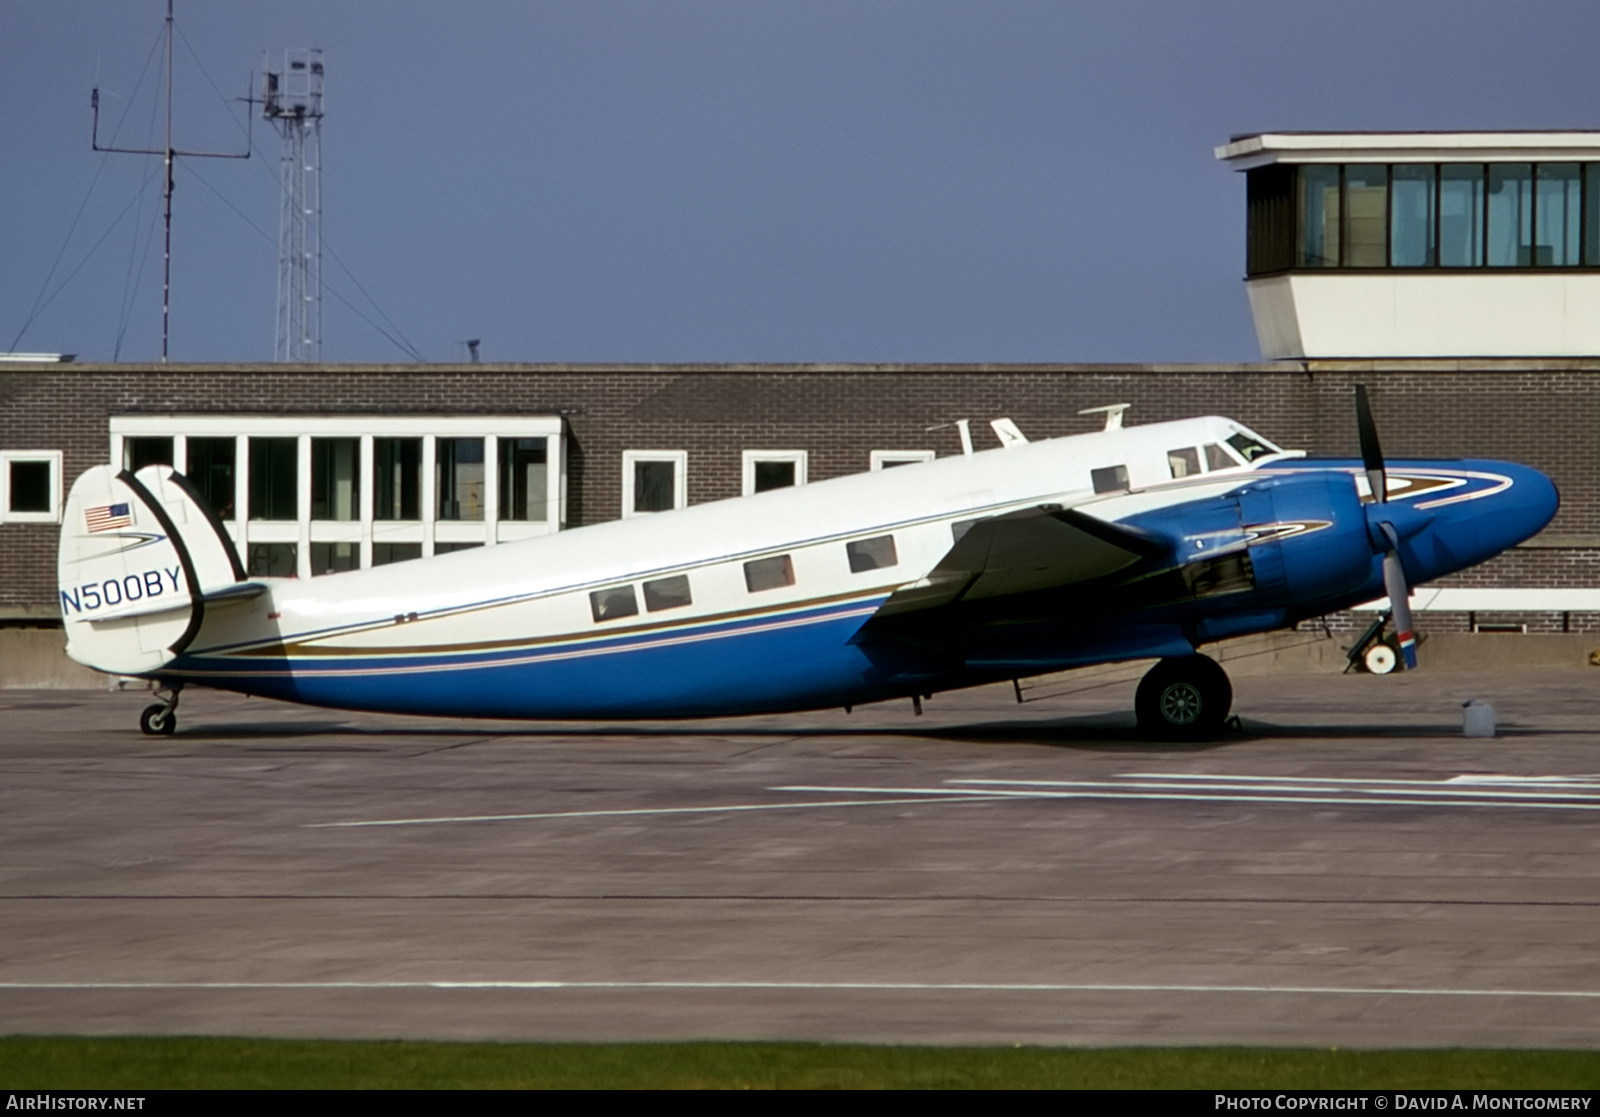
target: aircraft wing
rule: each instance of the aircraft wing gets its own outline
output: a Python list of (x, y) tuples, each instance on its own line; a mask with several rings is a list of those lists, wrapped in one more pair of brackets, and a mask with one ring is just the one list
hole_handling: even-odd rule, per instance
[(937, 608), (954, 602), (999, 597), (1086, 582), (1118, 572), (1142, 560), (1166, 555), (1170, 549), (1164, 541), (1136, 530), (1101, 521), (1077, 510), (1053, 505), (1042, 506), (981, 520), (970, 528), (926, 577), (897, 589), (868, 622)]

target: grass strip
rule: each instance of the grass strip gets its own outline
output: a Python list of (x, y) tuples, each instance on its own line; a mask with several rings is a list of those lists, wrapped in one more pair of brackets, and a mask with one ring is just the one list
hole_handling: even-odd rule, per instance
[(694, 1089), (1453, 1089), (1600, 1089), (1600, 1052), (1524, 1050), (1325, 1050), (1259, 1048), (1157, 1048), (1067, 1049), (1031, 1047), (929, 1047), (775, 1043), (539, 1044), (281, 1040), (195, 1037), (0, 1037), (0, 1087), (8, 1089), (579, 1089), (583, 1088)]

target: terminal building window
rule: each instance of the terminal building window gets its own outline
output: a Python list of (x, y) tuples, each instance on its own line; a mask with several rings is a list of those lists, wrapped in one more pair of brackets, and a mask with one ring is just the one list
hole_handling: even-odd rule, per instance
[(1252, 276), (1299, 269), (1518, 269), (1600, 267), (1600, 163), (1518, 163), (1370, 164), (1276, 164), (1251, 170), (1247, 176), (1247, 271)]
[(484, 519), (483, 497), (485, 488), (484, 443), (483, 438), (439, 438), (436, 443), (436, 470), (437, 516), (439, 520), (476, 521)]
[(674, 510), (687, 506), (687, 451), (644, 451), (628, 450), (623, 452), (622, 499), (622, 513), (624, 517)]
[(499, 473), (499, 518), (503, 521), (544, 523), (548, 518), (548, 454), (546, 438), (501, 438), (498, 443)]
[(419, 438), (390, 438), (381, 437), (373, 439), (374, 473), (374, 519), (389, 521), (416, 521), (421, 519), (420, 484), (423, 439)]
[(60, 523), (62, 502), (62, 451), (0, 451), (0, 523)]
[(808, 453), (802, 450), (781, 450), (771, 451), (753, 450), (742, 453), (742, 495), (747, 496), (776, 489), (804, 485), (807, 481)]
[(561, 529), (565, 486), (563, 423), (558, 416), (321, 416), (124, 415), (111, 417), (110, 460), (124, 465), (169, 464), (186, 475), (232, 536), (253, 575), (320, 576), (543, 535)]

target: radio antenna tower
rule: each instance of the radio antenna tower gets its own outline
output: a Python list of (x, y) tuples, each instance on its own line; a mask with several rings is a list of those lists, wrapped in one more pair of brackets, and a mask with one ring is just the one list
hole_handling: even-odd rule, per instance
[(249, 159), (251, 147), (248, 132), (245, 151), (240, 153), (179, 150), (173, 146), (173, 0), (167, 0), (165, 23), (165, 145), (158, 149), (140, 149), (100, 145), (98, 139), (99, 89), (95, 87), (91, 94), (92, 122), (92, 151), (103, 152), (160, 155), (164, 157), (163, 204), (165, 230), (162, 305), (162, 363), (168, 362), (172, 243), (172, 202), (175, 162), (178, 157)]
[(317, 362), (320, 358), (321, 332), (321, 164), (320, 125), (323, 115), (324, 62), (321, 49), (295, 48), (267, 53), (263, 67), (262, 116), (277, 128), (282, 138), (280, 231), (274, 359), (285, 362)]

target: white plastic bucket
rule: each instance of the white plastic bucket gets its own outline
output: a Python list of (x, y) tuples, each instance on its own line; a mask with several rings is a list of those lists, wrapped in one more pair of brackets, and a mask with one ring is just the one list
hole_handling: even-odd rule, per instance
[(1492, 738), (1496, 736), (1495, 708), (1491, 704), (1473, 699), (1463, 704), (1463, 732), (1466, 737)]

